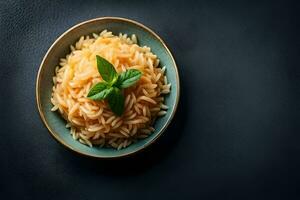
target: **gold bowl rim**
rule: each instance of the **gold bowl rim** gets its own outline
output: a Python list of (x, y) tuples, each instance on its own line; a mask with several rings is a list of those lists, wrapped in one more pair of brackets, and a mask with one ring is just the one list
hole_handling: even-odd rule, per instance
[[(79, 154), (80, 155), (88, 157), (102, 159), (106, 159), (126, 157), (141, 151), (153, 143), (158, 139), (168, 126), (172, 120), (176, 112), (178, 105), (180, 94), (180, 82), (178, 70), (174, 57), (165, 43), (156, 33), (149, 28), (142, 24), (136, 21), (130, 19), (119, 17), (99, 17), (101, 18), (96, 18), (84, 21), (73, 26), (66, 31), (57, 38), (47, 51), (41, 63), (37, 74), (36, 85), (36, 101), (39, 114), (44, 124), (50, 133), (51, 136), (58, 142), (68, 149)], [(82, 152), (74, 148), (70, 145), (63, 141), (54, 130), (53, 131), (45, 118), (42, 108), (40, 100), (40, 89), (41, 73), (44, 66), (44, 63), (50, 52), (54, 47), (56, 43), (57, 43), (67, 34), (73, 30), (83, 25), (93, 22), (98, 21), (106, 20), (119, 21), (133, 24), (141, 28), (156, 38), (163, 46), (166, 50), (170, 57), (173, 63), (175, 69), (176, 79), (177, 83), (176, 84), (177, 93), (175, 103), (170, 115), (166, 122), (161, 129), (154, 138), (147, 143), (141, 147), (136, 149), (135, 150), (124, 154), (113, 156), (108, 156), (94, 155)]]

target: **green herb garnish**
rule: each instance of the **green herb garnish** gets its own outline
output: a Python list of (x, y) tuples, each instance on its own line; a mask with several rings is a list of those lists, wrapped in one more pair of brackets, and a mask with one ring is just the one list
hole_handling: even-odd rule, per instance
[(107, 100), (110, 108), (116, 115), (121, 116), (124, 111), (124, 102), (125, 98), (122, 94), (122, 89), (127, 88), (135, 84), (141, 77), (142, 73), (138, 70), (134, 69), (130, 69), (126, 71), (119, 74), (116, 71), (113, 65), (105, 59), (97, 55), (96, 54), (97, 66), (98, 70), (101, 76), (104, 81), (96, 84), (91, 88), (87, 96), (89, 99), (96, 100)]

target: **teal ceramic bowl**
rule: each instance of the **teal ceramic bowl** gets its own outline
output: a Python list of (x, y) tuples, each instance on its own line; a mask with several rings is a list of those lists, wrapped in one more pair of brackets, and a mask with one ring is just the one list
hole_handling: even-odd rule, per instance
[[(42, 120), (53, 137), (60, 143), (66, 147), (82, 155), (98, 158), (113, 158), (126, 156), (138, 152), (151, 144), (163, 133), (171, 121), (176, 111), (179, 99), (179, 92), (180, 88), (179, 83), (179, 77), (175, 61), (170, 51), (160, 37), (155, 34), (152, 30), (141, 24), (132, 20), (122, 18), (110, 17), (106, 17), (102, 18), (98, 18), (86, 21), (74, 26), (61, 35), (51, 46), (43, 59), (38, 72), (36, 84), (36, 97), (38, 109)], [(137, 142), (121, 150), (116, 150), (112, 148), (90, 147), (84, 145), (73, 139), (69, 133), (69, 129), (65, 128), (66, 123), (59, 113), (51, 111), (52, 106), (50, 99), (53, 85), (52, 78), (54, 76), (55, 66), (57, 66), (60, 58), (65, 57), (69, 52), (69, 46), (77, 41), (82, 35), (89, 35), (95, 32), (98, 33), (105, 29), (113, 32), (117, 36), (120, 32), (128, 34), (136, 34), (140, 45), (142, 46), (146, 45), (151, 47), (152, 51), (157, 55), (161, 62), (161, 66), (166, 66), (166, 73), (168, 80), (172, 85), (170, 94), (165, 97), (165, 104), (169, 106), (169, 110), (165, 116), (159, 118), (155, 121), (154, 128), (157, 130), (148, 137)]]

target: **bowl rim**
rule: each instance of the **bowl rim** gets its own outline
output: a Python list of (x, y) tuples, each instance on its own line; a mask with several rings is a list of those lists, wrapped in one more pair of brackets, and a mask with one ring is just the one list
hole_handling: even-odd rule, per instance
[[(180, 94), (180, 82), (178, 70), (175, 60), (171, 52), (163, 40), (152, 30), (146, 26), (138, 22), (131, 19), (119, 17), (113, 17), (108, 16), (104, 17), (95, 18), (81, 22), (73, 26), (67, 30), (62, 34), (55, 40), (47, 51), (43, 58), (38, 71), (36, 81), (36, 101), (39, 114), (43, 122), (51, 136), (59, 143), (63, 145), (66, 148), (83, 156), (92, 158), (103, 159), (108, 159), (126, 157), (137, 153), (154, 143), (161, 135), (164, 132), (171, 122), (176, 112), (178, 106)], [(161, 129), (152, 140), (148, 141), (147, 143), (142, 146), (131, 151), (123, 154), (110, 156), (97, 155), (82, 152), (76, 149), (72, 146), (63, 141), (53, 129), (49, 125), (42, 110), (41, 102), (40, 97), (40, 91), (41, 73), (44, 67), (44, 63), (48, 56), (51, 51), (58, 42), (66, 35), (73, 30), (83, 25), (97, 21), (101, 21), (103, 20), (109, 20), (130, 23), (144, 30), (149, 33), (161, 43), (167, 52), (171, 59), (173, 64), (176, 76), (176, 85), (177, 93), (174, 107), (171, 111), (171, 113), (166, 122)]]

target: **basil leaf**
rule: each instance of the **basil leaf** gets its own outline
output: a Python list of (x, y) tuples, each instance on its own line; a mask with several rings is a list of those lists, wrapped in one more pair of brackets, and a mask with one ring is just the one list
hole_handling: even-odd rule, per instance
[(110, 62), (103, 58), (97, 55), (96, 54), (97, 66), (98, 70), (103, 80), (109, 83), (112, 83), (116, 80), (118, 76), (116, 71), (114, 67)]
[(118, 88), (114, 88), (112, 92), (110, 93), (108, 97), (108, 101), (110, 108), (116, 115), (121, 116), (123, 114), (124, 110), (124, 101), (125, 101), (124, 97), (121, 93), (121, 92)]
[(124, 111), (124, 97), (121, 92), (121, 89), (129, 87), (133, 85), (140, 79), (142, 74), (139, 70), (133, 69), (128, 70), (118, 75), (113, 65), (108, 61), (100, 56), (96, 55), (97, 65), (98, 70), (100, 74), (105, 82), (98, 83), (91, 88), (87, 96), (89, 99), (96, 100), (101, 100), (108, 99), (108, 103), (111, 110), (117, 115), (121, 116)]
[(134, 69), (132, 69), (125, 71), (120, 74), (116, 83), (117, 87), (122, 88), (127, 88), (135, 84), (141, 77), (142, 73), (138, 70)]
[(96, 100), (102, 100), (106, 98), (107, 98), (108, 95), (112, 92), (113, 88), (110, 87), (107, 83), (101, 82), (99, 83), (98, 83), (91, 88), (87, 96), (89, 99)]

